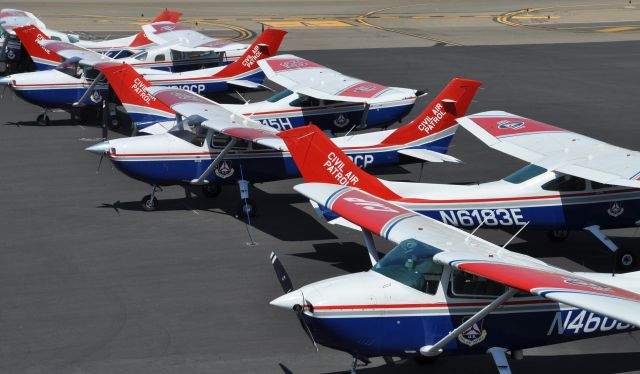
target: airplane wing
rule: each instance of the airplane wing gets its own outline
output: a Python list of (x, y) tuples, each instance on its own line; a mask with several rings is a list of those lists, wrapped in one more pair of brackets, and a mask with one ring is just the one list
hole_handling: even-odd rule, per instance
[(640, 188), (640, 152), (634, 151), (619, 147), (548, 124), (500, 111), (490, 111), (459, 118), (457, 122), (490, 147), (547, 169), (606, 184)]
[(0, 27), (9, 33), (14, 34), (13, 29), (17, 27), (29, 25), (34, 25), (43, 30), (47, 28), (44, 23), (34, 15), (32, 13), (16, 9), (5, 8), (0, 11)]
[(146, 90), (157, 99), (177, 113), (186, 118), (195, 118), (199, 117), (203, 120), (200, 125), (217, 132), (279, 150), (286, 149), (283, 140), (276, 136), (279, 131), (267, 126), (263, 125), (256, 121), (237, 113), (232, 112), (213, 101), (187, 90), (165, 87), (150, 87)]
[(295, 186), (295, 190), (318, 204), (327, 208), (351, 222), (396, 243), (409, 239), (416, 239), (441, 251), (434, 256), (435, 262), (495, 281), (510, 287), (562, 303), (594, 312), (599, 314), (640, 327), (640, 294), (557, 268), (531, 257), (509, 251), (459, 229), (445, 224), (364, 192), (356, 188), (324, 183), (308, 183)]
[(344, 75), (334, 70), (311, 61), (293, 55), (289, 54), (271, 57), (257, 62), (267, 77), (272, 81), (292, 91), (319, 99), (335, 101), (365, 103), (373, 103), (407, 99), (415, 97), (418, 91), (406, 88), (388, 87), (380, 84), (364, 81), (360, 79)]
[(113, 61), (112, 58), (105, 55), (70, 43), (53, 40), (42, 40), (38, 42), (42, 47), (57, 54), (67, 60), (73, 58), (78, 59), (80, 64), (87, 65), (94, 65), (101, 62), (106, 62)]
[(183, 52), (204, 52), (212, 51), (219, 52), (235, 50), (241, 50), (249, 47), (245, 44), (237, 43), (225, 40), (211, 38), (185, 26), (169, 22), (157, 22), (146, 25), (143, 25), (142, 28), (147, 38), (159, 45), (171, 45), (171, 49)]

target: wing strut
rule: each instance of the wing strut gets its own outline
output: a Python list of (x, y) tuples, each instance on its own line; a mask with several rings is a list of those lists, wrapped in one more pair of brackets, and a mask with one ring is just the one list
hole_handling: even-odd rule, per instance
[(372, 266), (376, 265), (376, 264), (379, 260), (379, 258), (373, 239), (372, 233), (364, 228), (362, 228), (362, 231), (364, 239), (369, 255)]
[(74, 107), (81, 107), (85, 105), (84, 102), (93, 92), (95, 88), (98, 84), (99, 82), (104, 76), (102, 72), (100, 72), (97, 77), (96, 77), (80, 99), (76, 102), (71, 105)]
[(195, 179), (190, 182), (193, 185), (202, 185), (210, 183), (206, 179), (215, 169), (219, 164), (222, 160), (226, 154), (235, 144), (237, 140), (235, 137), (232, 137), (223, 150), (220, 152), (209, 166), (198, 179)]
[(368, 117), (368, 113), (370, 108), (370, 104), (367, 102), (365, 102), (364, 108), (362, 116), (361, 121), (359, 128), (366, 128), (366, 124)]
[(518, 292), (518, 290), (513, 288), (508, 288), (507, 291), (497, 298), (474, 315), (433, 345), (427, 345), (420, 348), (420, 353), (424, 356), (430, 357), (439, 355), (443, 351), (443, 347), (447, 345), (451, 341), (457, 337), (496, 309)]

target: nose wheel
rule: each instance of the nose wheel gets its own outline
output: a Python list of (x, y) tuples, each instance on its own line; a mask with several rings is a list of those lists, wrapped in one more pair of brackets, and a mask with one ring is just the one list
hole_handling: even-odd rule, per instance
[(37, 123), (42, 126), (47, 126), (50, 124), (50, 120), (45, 109), (45, 111), (44, 113), (39, 115), (36, 120)]
[(158, 200), (155, 196), (156, 191), (160, 188), (159, 187), (154, 185), (151, 194), (149, 195), (144, 196), (142, 200), (141, 201), (141, 205), (143, 209), (143, 210), (148, 212), (157, 210), (159, 204)]

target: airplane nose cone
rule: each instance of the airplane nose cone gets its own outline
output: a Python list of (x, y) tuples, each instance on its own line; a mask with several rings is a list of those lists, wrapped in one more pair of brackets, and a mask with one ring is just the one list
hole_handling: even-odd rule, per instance
[(299, 290), (294, 290), (275, 299), (270, 302), (271, 305), (285, 309), (292, 310), (295, 305), (304, 305), (304, 300), (302, 292)]
[(103, 142), (95, 144), (84, 149), (87, 151), (93, 153), (97, 155), (102, 155), (108, 153), (110, 149), (110, 146), (109, 141), (103, 141)]
[(13, 79), (10, 75), (5, 77), (4, 77), (0, 79), (0, 85), (10, 85)]

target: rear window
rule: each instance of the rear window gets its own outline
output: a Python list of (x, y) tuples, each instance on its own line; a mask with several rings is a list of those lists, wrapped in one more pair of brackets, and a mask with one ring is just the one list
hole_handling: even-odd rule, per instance
[(522, 183), (544, 173), (548, 170), (534, 164), (530, 164), (506, 177), (502, 180), (504, 180), (511, 183), (516, 184)]

